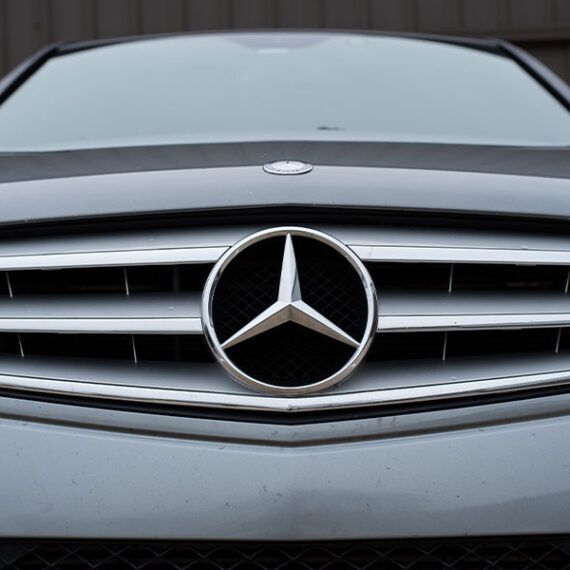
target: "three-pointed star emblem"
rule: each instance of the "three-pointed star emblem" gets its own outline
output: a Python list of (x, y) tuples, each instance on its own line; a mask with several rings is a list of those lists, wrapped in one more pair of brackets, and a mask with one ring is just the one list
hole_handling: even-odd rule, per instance
[(360, 343), (316, 310), (303, 301), (292, 238), (291, 234), (287, 234), (286, 238), (277, 300), (269, 307), (220, 345), (226, 349), (269, 330), (288, 322), (292, 322), (322, 334), (353, 347), (358, 347)]

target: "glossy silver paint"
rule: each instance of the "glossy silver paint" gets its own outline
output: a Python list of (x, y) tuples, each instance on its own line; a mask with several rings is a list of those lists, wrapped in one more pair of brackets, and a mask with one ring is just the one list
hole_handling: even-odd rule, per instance
[[(3, 183), (0, 198), (0, 226), (105, 218), (206, 212), (227, 213), (236, 209), (268, 209), (304, 208), (317, 212), (319, 208), (350, 209), (380, 213), (397, 211), (414, 215), (436, 213), (445, 215), (498, 216), (564, 221), (570, 218), (570, 203), (567, 198), (570, 187), (570, 179), (555, 177), (405, 168), (318, 165), (309, 176), (268, 176), (258, 165), (217, 168), (201, 168), (68, 177)], [(540, 188), (541, 200), (537, 200), (536, 189)]]
[(0, 398), (0, 456), (6, 458), (2, 465), (0, 537), (144, 538), (274, 540), (324, 540), (408, 537), (552, 534), (569, 532), (567, 506), (570, 495), (570, 469), (565, 451), (570, 437), (569, 396), (560, 396), (453, 410), (311, 425), (286, 426), (215, 421), (41, 403)]

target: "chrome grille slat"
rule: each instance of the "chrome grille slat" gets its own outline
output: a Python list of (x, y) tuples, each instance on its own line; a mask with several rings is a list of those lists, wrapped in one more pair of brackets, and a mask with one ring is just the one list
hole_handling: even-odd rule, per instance
[(447, 293), (401, 293), (385, 292), (380, 299), (379, 322), (378, 330), (382, 332), (445, 331), (468, 329), (493, 329), (544, 328), (566, 326), (570, 325), (570, 299), (566, 294), (546, 293), (487, 293), (483, 295), (463, 292)]
[[(0, 332), (92, 333), (103, 334), (202, 334), (200, 294), (187, 292), (171, 294), (57, 296), (24, 296), (0, 301)], [(508, 294), (480, 295), (464, 293), (418, 293), (400, 294), (386, 292), (381, 296), (378, 328), (379, 332), (396, 332), (534, 328), (552, 328), (570, 326), (570, 297), (562, 294)]]
[(413, 263), (490, 264), (541, 265), (570, 265), (570, 251), (554, 251), (515, 249), (499, 249), (468, 247), (463, 248), (455, 247), (426, 247), (370, 245), (351, 245), (351, 249), (364, 261), (375, 262), (385, 261), (403, 263)]
[[(27, 239), (0, 242), (0, 271), (14, 271), (36, 269), (53, 269), (87, 267), (120, 267), (138, 265), (171, 265), (191, 263), (214, 263), (226, 250), (243, 237), (261, 228), (244, 226), (237, 227), (137, 232), (119, 232), (110, 236), (93, 235), (51, 238), (39, 240)], [(317, 224), (310, 226), (333, 235), (349, 246), (365, 261), (383, 261), (425, 263), (478, 263), (497, 264), (570, 265), (570, 240), (566, 237), (468, 230), (437, 230), (426, 228), (410, 229), (346, 226), (330, 226)]]
[(143, 265), (167, 265), (205, 263), (213, 263), (226, 251), (228, 247), (202, 247), (200, 248), (163, 249), (147, 249), (124, 251), (96, 252), (82, 253), (53, 253), (41, 255), (8, 256), (0, 257), (0, 271), (15, 271), (41, 269), (52, 270), (70, 268), (125, 267)]
[[(352, 248), (370, 268), (418, 266), (418, 282), (412, 287), (379, 281), (379, 315), (377, 339), (391, 337), (386, 346), (400, 356), (406, 352), (398, 343), (408, 333), (420, 335), (436, 334), (427, 356), (423, 354), (414, 362), (385, 362), (381, 351), (362, 365), (350, 382), (322, 395), (298, 398), (275, 398), (254, 394), (234, 384), (193, 345), (183, 351), (180, 340), (202, 343), (201, 289), (197, 284), (228, 248), (260, 227), (237, 227), (154, 231), (6, 241), (0, 245), (0, 271), (7, 277), (0, 294), (0, 335), (11, 334), (13, 360), (0, 358), (0, 387), (11, 390), (194, 406), (289, 412), (470, 397), (491, 393), (518, 393), (538, 387), (570, 385), (570, 239), (565, 237), (480, 231), (315, 226), (330, 233)], [(471, 354), (458, 349), (458, 334), (478, 334), (464, 331), (520, 331), (549, 329), (548, 355), (540, 354), (506, 365), (507, 357), (493, 357), (497, 366), (489, 368), (490, 356), (482, 358), (488, 373), (460, 374), (461, 367), (474, 371), (468, 363)], [(472, 265), (484, 272), (498, 266), (520, 268), (514, 279), (526, 279), (524, 272), (537, 270), (537, 283), (512, 283), (502, 291), (488, 290), (502, 275), (485, 282), (472, 282)], [(52, 369), (51, 352), (57, 343), (50, 341), (47, 350), (43, 342), (58, 335), (77, 335), (84, 342), (65, 351), (64, 365)], [(61, 294), (56, 289), (73, 270), (101, 276), (107, 270), (114, 275), (86, 287), (81, 276)], [(107, 373), (109, 342), (123, 343), (114, 356), (130, 368), (126, 375)], [(173, 363), (156, 368), (148, 346), (170, 339), (159, 360)], [(83, 352), (93, 340), (107, 356), (89, 359)], [(49, 282), (46, 292), (25, 285), (28, 278)], [(422, 275), (428, 275), (437, 266), (440, 273), (422, 288)], [(147, 281), (154, 279), (161, 284), (149, 289)], [(189, 278), (185, 272), (189, 267), (197, 278)]]
[[(249, 389), (233, 381), (228, 375), (220, 374), (218, 366), (212, 362), (189, 362), (183, 363), (161, 362), (151, 362), (141, 366), (134, 366), (132, 361), (28, 356), (23, 360), (17, 356), (0, 355), (0, 373), (10, 377), (39, 378), (65, 381), (71, 385), (75, 382), (102, 383), (110, 385), (117, 384), (124, 386), (160, 387), (166, 389), (202, 392), (254, 395)], [(383, 378), (380, 388), (384, 393), (396, 388), (409, 388), (442, 384), (472, 382), (510, 377), (535, 376), (543, 373), (570, 374), (570, 353), (557, 355), (551, 354), (506, 356), (499, 355), (453, 359), (443, 362), (438, 359), (407, 361), (377, 362), (365, 361), (357, 374), (348, 382), (340, 385), (333, 393), (337, 394), (369, 392), (371, 383), (379, 377)]]
[(148, 334), (202, 334), (202, 328), (200, 314), (200, 296), (196, 293), (179, 293), (175, 294), (106, 295), (33, 296), (28, 296), (0, 301), (0, 331), (7, 332), (95, 333), (113, 334), (117, 333)]
[(460, 382), (454, 380), (447, 383), (380, 390), (372, 390), (290, 398), (180, 389), (164, 389), (158, 383), (153, 387), (134, 385), (125, 386), (114, 383), (60, 380), (41, 377), (15, 376), (0, 374), (0, 388), (18, 391), (65, 395), (71, 394), (75, 397), (109, 400), (122, 400), (155, 404), (209, 407), (227, 409), (243, 409), (255, 411), (297, 412), (368, 407), (388, 404), (392, 405), (416, 403), (482, 396), (488, 394), (500, 394), (517, 393), (537, 388), (558, 387), (570, 385), (570, 370), (557, 371)]
[[(202, 263), (214, 263), (229, 247), (164, 249), (160, 250), (150, 249), (104, 252), (47, 254), (43, 255), (8, 256), (0, 257), (0, 271), (16, 271), (38, 269), (89, 268), (104, 267), (118, 267), (144, 265), (172, 265)], [(446, 263), (540, 265), (570, 265), (570, 251), (554, 251), (532, 250), (475, 248), (390, 246), (378, 245), (357, 245), (347, 244), (363, 261), (374, 262), (423, 263)]]

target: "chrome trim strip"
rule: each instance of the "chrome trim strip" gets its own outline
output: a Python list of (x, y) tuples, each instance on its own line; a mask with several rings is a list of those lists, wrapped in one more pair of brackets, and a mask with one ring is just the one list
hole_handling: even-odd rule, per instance
[(0, 375), (0, 389), (23, 392), (33, 392), (48, 395), (59, 395), (117, 401), (135, 402), (192, 407), (211, 407), (229, 410), (243, 410), (293, 413), (297, 412), (318, 411), (387, 405), (407, 404), (461, 398), (470, 398), (494, 394), (514, 393), (532, 389), (570, 385), (570, 370), (481, 380), (403, 388), (289, 398), (285, 397), (215, 393), (211, 392), (129, 386), (7, 375)]
[[(209, 238), (214, 245), (208, 245), (208, 235), (202, 235), (199, 244), (181, 247), (182, 242), (193, 243), (192, 234), (173, 234), (171, 238), (157, 234), (156, 238), (150, 239), (122, 238), (132, 248), (117, 250), (115, 240), (86, 240), (73, 243), (63, 242), (50, 243), (49, 247), (39, 243), (34, 247), (32, 242), (2, 244), (0, 251), (0, 271), (102, 267), (107, 266), (166, 265), (193, 263), (215, 263), (232, 246), (243, 237), (253, 232), (253, 228), (227, 229), (223, 234), (223, 242), (214, 234)], [(466, 263), (548, 265), (570, 265), (570, 246), (559, 240), (551, 242), (529, 239), (514, 240), (513, 247), (476, 246), (483, 238), (458, 235), (454, 247), (439, 244), (444, 240), (438, 235), (425, 234), (419, 231), (414, 233), (406, 232), (401, 235), (397, 232), (376, 231), (374, 237), (363, 237), (362, 233), (350, 229), (326, 227), (327, 231), (344, 243), (365, 262)], [(406, 245), (393, 244), (401, 239)], [(149, 242), (156, 241), (154, 247), (149, 247)], [(75, 249), (82, 245), (85, 251)], [(73, 246), (76, 251), (68, 251)], [(101, 248), (91, 250), (91, 246)], [(457, 246), (458, 242), (466, 245)]]
[(0, 318), (0, 332), (83, 334), (177, 334), (181, 335), (188, 334), (194, 335), (203, 333), (200, 317), (155, 318), (64, 318), (20, 319)]
[(123, 295), (115, 294), (44, 296), (23, 296), (10, 299), (0, 299), (0, 332), (84, 333), (107, 334), (127, 333), (134, 334), (203, 334), (200, 313), (200, 296), (195, 293), (170, 293)]
[[(180, 335), (189, 334), (194, 335), (203, 334), (201, 317), (166, 317), (140, 318), (36, 318), (0, 318), (0, 332), (29, 333), (98, 334), (147, 334)], [(570, 326), (570, 313), (549, 315), (456, 315), (434, 316), (388, 316), (379, 318), (378, 332), (423, 332), (473, 330), (487, 330), (543, 328), (553, 328)]]
[(570, 326), (570, 297), (566, 294), (551, 292), (467, 292), (427, 292), (420, 291), (407, 293), (388, 292), (380, 296), (378, 332), (452, 331), (467, 329), (473, 330), (482, 329), (546, 328)]
[[(168, 265), (202, 263), (215, 263), (230, 247), (197, 247), (195, 248), (151, 249), (74, 253), (56, 253), (32, 255), (13, 255), (0, 257), (0, 271), (10, 271), (44, 269), (86, 268), (146, 265)], [(376, 245), (352, 245), (349, 242), (348, 247), (365, 262), (462, 263), (542, 265), (570, 265), (570, 251), (522, 250), (506, 249), (388, 246)]]
[(32, 255), (13, 255), (0, 257), (0, 271), (9, 271), (43, 269), (54, 269), (129, 266), (142, 265), (167, 265), (184, 264), (215, 263), (228, 247), (194, 247), (191, 248), (155, 249), (151, 248), (136, 250), (87, 252), (81, 253), (56, 253)]
[(503, 249), (464, 247), (424, 247), (404, 246), (360, 245), (348, 245), (363, 261), (371, 262), (440, 263), (459, 264), (463, 263), (478, 264), (508, 264), (531, 265), (570, 265), (570, 251), (537, 250), (529, 249)]
[[(201, 317), (200, 298), (198, 294), (164, 293), (163, 294), (111, 295), (55, 296), (51, 297), (31, 296), (0, 300), (0, 332), (28, 333), (35, 332), (53, 333), (136, 334), (204, 334)], [(488, 329), (549, 328), (570, 326), (570, 297), (560, 294), (502, 294), (422, 293), (395, 294), (386, 292), (380, 299), (377, 330), (383, 332), (451, 331)]]
[[(200, 317), (179, 318), (78, 318), (12, 319), (0, 318), (0, 332), (83, 334), (132, 334), (193, 335), (204, 334)], [(570, 314), (540, 316), (528, 315), (517, 316), (509, 315), (488, 316), (484, 317), (471, 315), (418, 317), (405, 316), (380, 318), (378, 326), (378, 332), (424, 332), (474, 330), (493, 330), (527, 328), (553, 328), (570, 326)]]
[(544, 328), (552, 328), (570, 326), (570, 312), (559, 314), (528, 314), (514, 315), (510, 314), (500, 315), (493, 314), (483, 315), (416, 315), (380, 316), (378, 326), (378, 332), (419, 332), (442, 331), (475, 330), (486, 330)]

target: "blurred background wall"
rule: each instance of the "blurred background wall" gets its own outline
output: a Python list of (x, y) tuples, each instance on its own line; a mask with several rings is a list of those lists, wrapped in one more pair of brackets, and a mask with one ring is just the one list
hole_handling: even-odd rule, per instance
[(36, 49), (55, 41), (196, 30), (252, 28), (343, 28), (444, 33), (479, 36), (497, 36), (508, 39), (530, 51), (566, 80), (570, 82), (570, 0), (0, 0), (0, 77)]

